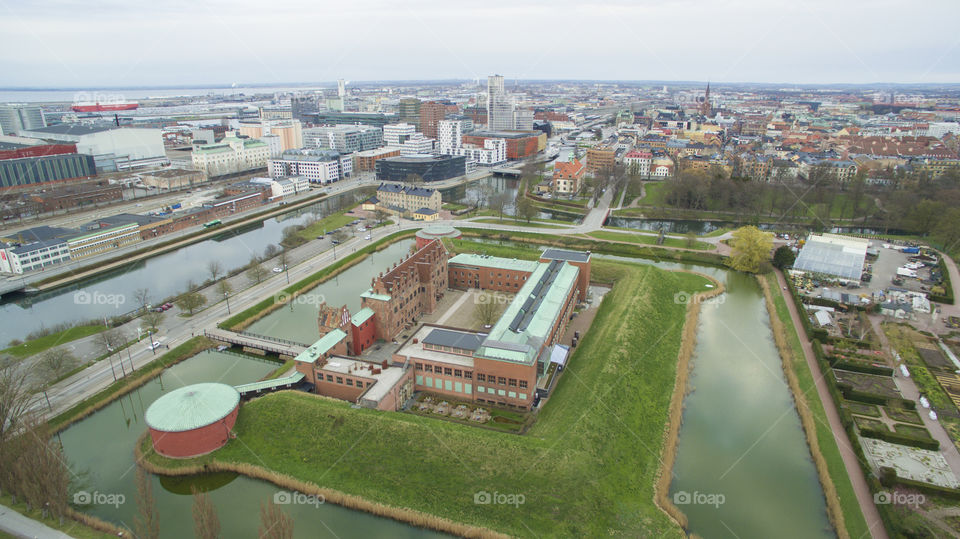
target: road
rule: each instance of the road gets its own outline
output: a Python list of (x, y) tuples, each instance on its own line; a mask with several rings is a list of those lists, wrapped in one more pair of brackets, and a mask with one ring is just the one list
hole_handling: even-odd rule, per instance
[(37, 538), (52, 539), (70, 539), (71, 536), (51, 528), (40, 522), (25, 516), (14, 510), (4, 505), (0, 505), (0, 530), (15, 537), (27, 539)]
[[(889, 537), (873, 500), (873, 495), (867, 483), (858, 459), (850, 440), (842, 425), (836, 405), (828, 389), (827, 384), (820, 372), (810, 340), (806, 339), (799, 313), (794, 302), (785, 298), (788, 309), (795, 329), (799, 335), (805, 358), (814, 380), (818, 395), (823, 405), (827, 419), (840, 453), (859, 505), (872, 535), (876, 539), (885, 539)], [(776, 270), (777, 280), (782, 291), (786, 285), (785, 277), (780, 270)]]

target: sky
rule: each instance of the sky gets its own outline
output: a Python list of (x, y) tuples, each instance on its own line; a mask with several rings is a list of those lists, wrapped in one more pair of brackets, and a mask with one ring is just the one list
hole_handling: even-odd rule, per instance
[(880, 0), (613, 0), (601, 2), (560, 0), (491, 0), (464, 2), (457, 0), (350, 1), (143, 0), (0, 0), (0, 86), (93, 88), (225, 84), (386, 80), (481, 79), (496, 72), (510, 79), (683, 80), (726, 82), (812, 83), (960, 83), (960, 34), (952, 27), (960, 17), (959, 0), (919, 0), (912, 2)]

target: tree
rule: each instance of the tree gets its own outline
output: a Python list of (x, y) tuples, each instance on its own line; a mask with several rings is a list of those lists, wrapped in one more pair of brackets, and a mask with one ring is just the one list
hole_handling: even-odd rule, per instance
[(499, 215), (500, 220), (502, 220), (505, 207), (510, 201), (510, 197), (507, 193), (501, 192), (493, 195), (489, 200), (490, 209), (496, 211)]
[(70, 350), (65, 348), (52, 348), (41, 354), (38, 360), (38, 367), (48, 381), (52, 381), (57, 379), (62, 375), (76, 367), (79, 362)]
[(208, 494), (200, 491), (195, 487), (191, 487), (191, 491), (193, 495), (193, 503), (192, 510), (194, 522), (195, 537), (199, 539), (217, 539), (220, 535), (220, 524), (216, 509)]
[(111, 328), (98, 334), (96, 340), (97, 344), (104, 354), (109, 354), (115, 351), (127, 342), (127, 336), (121, 328)]
[(160, 520), (152, 490), (152, 483), (146, 471), (141, 467), (137, 465), (136, 474), (136, 499), (138, 512), (134, 519), (134, 525), (137, 537), (141, 539), (158, 539)]
[(272, 244), (268, 244), (264, 250), (264, 260), (272, 258), (276, 255), (279, 249), (276, 245)]
[(261, 507), (260, 512), (261, 522), (258, 535), (259, 539), (291, 539), (293, 535), (294, 522), (292, 518), (281, 510), (272, 500), (265, 504), (261, 503)]
[(476, 297), (477, 306), (474, 312), (474, 316), (477, 322), (483, 326), (492, 325), (497, 319), (500, 313), (498, 302), (499, 298), (494, 294), (485, 291), (480, 293)]
[(142, 318), (147, 327), (151, 329), (158, 329), (160, 326), (164, 318), (166, 313), (162, 311), (155, 311), (151, 310), (143, 314)]
[[(30, 370), (8, 356), (2, 356), (0, 360), (0, 471), (3, 471), (8, 463), (4, 459), (6, 445), (21, 426), (21, 422), (28, 412), (34, 389), (28, 380)], [(8, 485), (4, 474), (0, 472), (0, 486)]]
[(222, 273), (222, 267), (219, 261), (215, 260), (210, 260), (206, 266), (207, 271), (212, 281), (216, 281)]
[(258, 285), (265, 278), (268, 273), (266, 269), (261, 265), (256, 257), (253, 257), (250, 262), (248, 269), (246, 271), (246, 275), (251, 281), (255, 281)]
[(146, 311), (150, 302), (149, 295), (150, 297), (149, 288), (139, 288), (134, 291), (134, 298), (136, 303), (141, 310)]
[(729, 243), (732, 250), (728, 263), (735, 270), (754, 273), (759, 272), (761, 268), (761, 263), (769, 258), (772, 245), (772, 234), (761, 231), (756, 226), (745, 226), (735, 230)]
[(795, 262), (796, 256), (791, 248), (786, 245), (782, 245), (775, 250), (772, 263), (776, 267), (782, 270), (790, 266)]
[(339, 243), (341, 243), (347, 240), (348, 236), (347, 232), (342, 229), (338, 229), (333, 233), (332, 238)]
[(685, 235), (685, 246), (690, 249), (694, 248), (698, 242), (696, 234), (692, 231), (688, 231)]
[(205, 304), (207, 300), (201, 293), (194, 291), (188, 291), (180, 295), (180, 296), (176, 301), (177, 306), (183, 311), (185, 311), (191, 316), (193, 315), (195, 310)]
[(376, 219), (378, 224), (382, 224), (383, 222), (389, 214), (386, 210), (378, 206), (374, 211), (374, 215)]
[(537, 216), (538, 210), (536, 206), (532, 201), (525, 197), (519, 197), (516, 209), (516, 218), (524, 219), (529, 223), (531, 219)]

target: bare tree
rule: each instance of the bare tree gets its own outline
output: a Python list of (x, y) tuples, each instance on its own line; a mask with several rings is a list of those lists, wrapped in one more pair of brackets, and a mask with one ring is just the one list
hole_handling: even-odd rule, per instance
[(230, 313), (229, 296), (233, 292), (233, 288), (227, 279), (225, 279), (218, 282), (216, 288), (217, 294), (225, 299), (227, 307), (228, 313)]
[(222, 266), (218, 260), (211, 260), (207, 263), (206, 268), (211, 280), (215, 281), (222, 275), (223, 271)]
[(7, 445), (21, 426), (23, 418), (28, 414), (29, 406), (33, 396), (33, 388), (28, 380), (29, 373), (27, 368), (22, 368), (21, 364), (8, 356), (0, 357), (0, 486), (8, 486), (9, 463), (6, 457)]
[(499, 215), (500, 220), (502, 220), (504, 210), (506, 206), (510, 201), (510, 196), (506, 193), (500, 192), (502, 193), (497, 193), (490, 197), (490, 209), (496, 211)]
[(516, 218), (524, 219), (529, 223), (531, 219), (537, 216), (538, 210), (536, 206), (532, 201), (525, 197), (518, 197), (516, 209)]
[(377, 223), (380, 224), (384, 221), (389, 214), (387, 211), (379, 207), (374, 210), (374, 215), (377, 220)]
[(199, 539), (217, 539), (220, 535), (220, 523), (216, 509), (208, 494), (200, 491), (195, 487), (191, 487), (191, 491), (193, 495), (193, 505), (192, 510), (194, 521), (195, 536)]
[(134, 291), (134, 298), (136, 303), (141, 310), (146, 311), (150, 303), (150, 293), (148, 288), (139, 288)]
[(115, 351), (121, 346), (126, 343), (128, 338), (121, 328), (112, 328), (97, 334), (96, 342), (104, 354), (109, 354)]
[(277, 246), (273, 244), (268, 244), (264, 250), (264, 260), (272, 258), (277, 254), (279, 250)]
[(70, 350), (65, 348), (51, 348), (39, 356), (37, 365), (47, 381), (53, 381), (57, 379), (62, 375), (74, 368), (79, 362)]
[(293, 535), (294, 522), (292, 518), (281, 510), (272, 500), (265, 504), (261, 503), (261, 507), (260, 512), (261, 522), (258, 535), (259, 539), (291, 539)]
[(265, 278), (268, 272), (259, 262), (255, 256), (251, 261), (246, 273), (247, 277), (252, 281), (254, 281), (258, 284)]
[(166, 313), (162, 311), (156, 311), (150, 310), (143, 314), (142, 318), (147, 327), (154, 329), (158, 329), (162, 322), (164, 318)]
[(152, 489), (152, 484), (150, 478), (145, 470), (141, 467), (137, 465), (136, 474), (136, 499), (138, 511), (134, 518), (134, 525), (136, 532), (136, 536), (141, 539), (158, 539), (159, 535), (159, 531), (160, 519)]
[(493, 325), (500, 313), (499, 296), (488, 292), (482, 292), (476, 296), (477, 305), (474, 312), (474, 316), (477, 322), (483, 326)]

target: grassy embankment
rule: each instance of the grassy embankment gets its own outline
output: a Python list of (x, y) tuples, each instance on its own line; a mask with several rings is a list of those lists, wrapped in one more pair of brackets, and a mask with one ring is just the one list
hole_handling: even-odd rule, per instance
[(291, 301), (301, 294), (326, 281), (366, 258), (371, 253), (384, 249), (396, 241), (414, 236), (417, 230), (405, 230), (393, 233), (353, 252), (334, 263), (287, 287), (282, 290), (283, 294), (275, 294), (221, 322), (219, 326), (226, 329), (237, 330), (242, 329), (262, 317), (285, 304), (277, 301), (278, 296), (285, 296), (287, 301)]
[[(619, 242), (624, 242), (651, 245), (656, 245), (657, 235), (623, 233), (610, 231), (596, 231), (586, 234), (589, 236), (598, 239)], [(665, 237), (662, 246), (698, 250), (714, 250), (715, 246), (707, 242), (695, 240), (690, 244), (686, 239), (670, 237)]]
[(783, 359), (784, 367), (811, 450), (827, 500), (828, 514), (836, 527), (842, 526), (846, 536), (857, 538), (869, 536), (869, 529), (854, 493), (853, 487), (814, 383), (814, 376), (820, 373), (812, 373), (806, 361), (800, 340), (775, 275), (768, 272), (761, 285), (773, 305), (778, 323), (772, 324), (777, 345)]
[[(0, 495), (0, 504), (1, 504), (33, 520), (78, 539), (98, 539), (117, 538), (122, 529), (105, 523), (97, 523), (104, 528), (110, 528), (111, 532), (102, 531), (79, 520), (87, 520), (83, 514), (71, 509), (61, 525), (59, 518), (54, 518), (49, 515), (45, 517), (39, 509), (28, 510), (25, 504), (21, 501), (14, 504), (10, 495)], [(11, 538), (18, 537), (0, 531), (0, 538)]]
[(299, 231), (296, 235), (304, 240), (309, 241), (314, 239), (324, 232), (329, 232), (347, 225), (359, 217), (352, 215), (347, 215), (344, 210), (327, 216), (319, 220)]
[(557, 221), (544, 222), (539, 220), (532, 220), (528, 222), (525, 220), (517, 220), (510, 217), (502, 220), (495, 218), (482, 218), (471, 221), (475, 223), (498, 224), (527, 227), (537, 228), (561, 229), (566, 227), (555, 224), (551, 224)]
[[(549, 403), (527, 435), (519, 437), (413, 415), (351, 409), (348, 403), (292, 392), (275, 393), (245, 404), (235, 427), (238, 438), (214, 454), (188, 460), (167, 460), (152, 453), (146, 441), (139, 447), (147, 452), (147, 463), (175, 472), (195, 472), (205, 466), (251, 473), (285, 486), (297, 485), (327, 494), (328, 500), (421, 524), (479, 537), (485, 528), (520, 536), (682, 536), (682, 530), (654, 504), (654, 485), (659, 469), (686, 308), (673, 302), (673, 293), (708, 282), (701, 277), (677, 274), (635, 264), (607, 263), (609, 276), (616, 281), (613, 292), (607, 295), (589, 332), (583, 337)], [(525, 502), (517, 506), (474, 504), (475, 493), (522, 494)], [(414, 466), (409, 455), (418, 455)], [(300, 484), (293, 477), (314, 485)], [(457, 527), (451, 521), (469, 525)]]
[(31, 340), (21, 344), (0, 350), (0, 356), (5, 355), (10, 355), (20, 359), (41, 353), (53, 347), (99, 333), (107, 329), (103, 324), (94, 324), (92, 325), (86, 325), (76, 326)]

